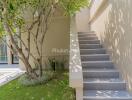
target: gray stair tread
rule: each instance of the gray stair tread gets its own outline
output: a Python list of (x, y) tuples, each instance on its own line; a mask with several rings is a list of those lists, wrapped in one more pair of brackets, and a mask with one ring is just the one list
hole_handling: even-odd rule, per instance
[(79, 33), (78, 36), (98, 36), (94, 33)]
[(89, 31), (85, 32), (78, 32), (78, 34), (95, 34), (95, 32), (93, 31)]
[[(100, 40), (96, 39), (92, 39), (94, 40), (79, 40), (79, 43), (83, 42), (88, 42), (86, 43), (90, 42), (98, 42), (99, 45), (100, 44)], [(92, 43), (88, 43), (90, 44)], [(96, 43), (94, 43), (96, 44), (98, 44)], [(82, 44), (83, 44), (84, 43), (82, 43)]]
[(90, 46), (97, 45), (103, 46), (100, 44), (79, 44), (82, 45), (88, 46), (86, 45)]
[(101, 68), (99, 69), (86, 69), (82, 71), (85, 72), (120, 72), (118, 70), (112, 69), (102, 68), (104, 69)]
[(100, 41), (97, 36), (94, 32), (78, 32), (78, 36), (80, 49), (81, 59), (83, 70), (83, 81), (84, 87), (83, 100), (132, 100), (132, 95), (127, 92), (126, 89), (126, 82), (122, 79), (119, 76), (119, 72), (118, 70), (114, 68), (114, 65), (112, 61), (110, 61), (109, 54), (106, 54), (106, 50), (100, 42)]
[(78, 35), (88, 34), (92, 35), (90, 34), (95, 35), (97, 35), (93, 32), (79, 32)]
[(109, 60), (107, 61), (82, 61), (82, 63), (113, 63), (113, 62)]
[[(91, 39), (94, 37), (84, 37), (86, 38), (82, 37), (79, 37), (79, 42), (83, 40), (89, 40), (87, 41), (92, 40), (97, 41), (98, 39), (97, 38)], [(89, 42), (89, 44), (90, 44), (90, 43)], [(95, 42), (95, 44), (96, 44), (96, 43)], [(99, 44), (100, 44), (100, 43), (99, 42)]]
[(83, 49), (93, 49), (102, 48), (104, 47), (100, 44), (80, 44), (80, 48)]
[(84, 55), (81, 54), (82, 57), (85, 56), (83, 57), (88, 56), (109, 56), (109, 54), (84, 54), (86, 55), (82, 54)]
[[(107, 67), (105, 68), (105, 67), (101, 67), (101, 68), (100, 67), (94, 67), (94, 68), (93, 67), (85, 67), (85, 66), (83, 66), (83, 71), (89, 72), (92, 71), (92, 72), (105, 72), (106, 71), (106, 72), (112, 72), (112, 71), (106, 71), (106, 70), (116, 70), (116, 72), (118, 72), (117, 69), (111, 67)], [(87, 71), (87, 70), (90, 70), (90, 71)], [(103, 70), (101, 71), (101, 70)], [(115, 71), (114, 71), (115, 72)]]
[(105, 83), (110, 82), (117, 83), (121, 82), (125, 83), (125, 81), (121, 79), (117, 78), (85, 78), (83, 79), (84, 83)]
[(86, 37), (84, 36), (88, 37), (87, 36), (93, 37), (97, 37), (98, 38), (96, 34), (92, 34), (85, 33), (81, 34), (78, 34), (78, 37)]
[[(109, 61), (110, 59), (110, 55), (108, 54), (80, 54), (81, 58), (81, 61)], [(113, 63), (112, 62), (112, 64), (113, 64)]]
[[(113, 64), (113, 62), (108, 60), (109, 61), (81, 61), (83, 66), (83, 64), (89, 64), (90, 67), (90, 64), (95, 64), (93, 65), (99, 64), (108, 64), (106, 65), (111, 64)], [(97, 66), (98, 66), (99, 65), (97, 65)]]
[(83, 49), (85, 48), (81, 49), (80, 50), (80, 54), (82, 55), (86, 55), (86, 54), (90, 55), (97, 54), (106, 54), (106, 50), (103, 48), (90, 49), (87, 48)]
[(89, 40), (95, 40), (93, 39), (98, 40), (98, 37), (96, 36), (87, 36), (89, 35), (85, 36), (80, 36), (79, 34), (78, 38), (80, 39), (85, 38), (94, 38)]
[(100, 43), (100, 40), (96, 39), (92, 39), (94, 40), (79, 40), (79, 42), (84, 41), (99, 41)]
[[(91, 50), (89, 51), (94, 50), (107, 50), (104, 48), (99, 48), (95, 49), (79, 49), (82, 50)], [(91, 45), (92, 45), (92, 44), (91, 43)]]
[(131, 93), (130, 95), (127, 91), (117, 91), (103, 90), (84, 90), (84, 98), (104, 98), (106, 100), (108, 98), (116, 98), (114, 99), (118, 98), (122, 98), (118, 100), (121, 100), (125, 98), (131, 98), (132, 99)]
[(91, 40), (79, 40), (79, 44), (100, 44), (100, 41), (99, 40), (95, 40), (89, 41)]
[(89, 61), (85, 60), (87, 61), (80, 61), (82, 62), (82, 66), (113, 66), (113, 62), (108, 60), (107, 62), (107, 60), (103, 61)]

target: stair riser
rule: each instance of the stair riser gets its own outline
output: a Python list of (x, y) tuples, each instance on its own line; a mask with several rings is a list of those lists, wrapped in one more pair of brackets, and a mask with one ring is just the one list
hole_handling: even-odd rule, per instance
[(80, 50), (80, 52), (82, 55), (87, 54), (106, 54), (106, 51), (104, 50)]
[(96, 37), (80, 37), (77, 39), (82, 40), (98, 40), (98, 38)]
[(96, 66), (92, 67), (94, 66), (90, 66), (86, 67), (88, 66), (83, 66), (83, 70), (87, 70), (96, 69), (108, 69), (106, 70), (112, 69), (116, 69), (112, 66)]
[(100, 98), (96, 97), (98, 98), (85, 98), (82, 100), (132, 100), (132, 99), (122, 98), (106, 98), (108, 97), (104, 98)]
[[(119, 79), (119, 73), (114, 67), (114, 65), (110, 60), (109, 55), (106, 54), (106, 50), (103, 47), (98, 39), (98, 38), (94, 32), (80, 32), (79, 31), (78, 36), (79, 41), (81, 58), (83, 71), (83, 77), (84, 81), (83, 86), (84, 91), (83, 96), (84, 94), (83, 100), (132, 100), (132, 98), (129, 98), (127, 94), (129, 94), (130, 93), (120, 92), (121, 91), (126, 91), (126, 84), (125, 82)], [(88, 91), (86, 94), (85, 90), (90, 90), (89, 94)], [(112, 79), (118, 79), (120, 80), (110, 80)], [(114, 94), (111, 91), (115, 91)], [(96, 54), (101, 54), (99, 55), (94, 55)], [(102, 92), (99, 90), (103, 90)], [(96, 79), (97, 77), (97, 81)], [(109, 89), (110, 91), (108, 91)]]
[(87, 34), (83, 33), (85, 34), (78, 34), (78, 37), (89, 37), (87, 36), (92, 37), (97, 37), (96, 34)]
[(78, 35), (78, 38), (89, 38), (94, 39), (98, 39), (98, 37), (96, 36), (88, 35), (87, 36), (83, 35), (85, 36), (81, 35), (82, 36)]
[(104, 47), (101, 45), (80, 45), (80, 48), (83, 49), (98, 49)]
[(93, 32), (78, 32), (78, 35), (89, 34), (87, 35), (92, 34), (96, 34), (96, 33), (92, 31)]
[(86, 78), (119, 78), (119, 72), (83, 72), (83, 77)]
[(100, 63), (98, 62), (96, 63), (97, 62), (93, 63), (88, 62), (90, 63), (87, 62), (86, 63), (82, 63), (82, 66), (85, 67), (93, 67), (93, 68), (98, 66), (99, 67), (107, 67), (105, 68), (110, 67), (114, 67), (113, 63), (111, 62), (100, 62)]
[(110, 60), (109, 55), (105, 55), (103, 56), (81, 56), (81, 60), (84, 61), (106, 61)]
[(90, 90), (126, 90), (126, 83), (84, 83), (84, 88)]
[(96, 41), (79, 41), (79, 44), (100, 44), (100, 41), (98, 40), (94, 40)]

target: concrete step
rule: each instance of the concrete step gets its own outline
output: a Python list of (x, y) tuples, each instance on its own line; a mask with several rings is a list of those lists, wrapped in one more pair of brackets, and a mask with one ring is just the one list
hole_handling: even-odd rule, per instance
[(126, 91), (119, 91), (105, 90), (84, 90), (84, 93), (83, 100), (132, 100), (132, 98), (131, 94), (130, 94)]
[(99, 69), (104, 68), (114, 68), (114, 65), (112, 61), (82, 61), (82, 67), (85, 68), (101, 68)]
[(111, 62), (108, 54), (106, 54), (106, 51), (100, 43), (100, 42), (98, 39), (98, 38), (94, 32), (79, 32), (78, 35), (79, 42), (80, 48), (80, 52), (82, 64), (83, 72), (83, 83), (84, 93), (83, 100), (132, 100), (132, 96), (126, 91), (126, 82), (121, 79), (120, 80), (119, 72), (114, 67), (114, 65), (112, 61)]
[(100, 44), (100, 40), (81, 40), (80, 39), (79, 44)]
[(112, 79), (106, 78), (108, 79), (104, 78), (106, 79), (96, 79), (92, 78), (94, 79), (90, 78), (86, 78), (88, 79), (84, 79), (83, 85), (84, 83), (84, 89), (91, 90), (126, 90), (126, 82), (120, 79)]
[(99, 49), (104, 47), (100, 44), (80, 44), (80, 49)]
[(89, 31), (91, 32), (78, 32), (79, 36), (81, 34), (95, 34), (95, 32), (93, 31)]
[(84, 61), (106, 61), (110, 60), (109, 54), (94, 54), (92, 55), (81, 55), (81, 60)]
[(77, 37), (84, 37), (87, 36), (85, 37), (90, 36), (96, 36), (96, 34), (92, 33), (82, 33), (77, 35), (79, 36)]
[(87, 69), (89, 70), (83, 69), (83, 77), (86, 78), (119, 78), (119, 71), (118, 71), (114, 69)]
[(106, 54), (106, 50), (104, 48), (101, 48), (97, 49), (80, 49), (80, 53), (81, 55), (92, 54)]
[(77, 38), (83, 38), (88, 37), (89, 39), (89, 37), (93, 38), (95, 38), (93, 37), (98, 38), (96, 35), (97, 34), (82, 34), (77, 36), (79, 37)]
[(82, 37), (82, 36), (77, 38), (80, 40), (98, 40), (98, 37), (94, 36), (86, 36)]

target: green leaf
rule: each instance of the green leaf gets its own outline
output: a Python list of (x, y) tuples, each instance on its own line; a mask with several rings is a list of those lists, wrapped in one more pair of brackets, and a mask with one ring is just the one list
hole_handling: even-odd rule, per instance
[(10, 9), (13, 10), (14, 10), (14, 8), (12, 4), (13, 3), (8, 4), (10, 5)]

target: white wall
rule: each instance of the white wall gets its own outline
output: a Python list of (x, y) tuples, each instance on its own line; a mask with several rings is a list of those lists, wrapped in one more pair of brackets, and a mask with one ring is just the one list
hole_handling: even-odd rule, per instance
[(88, 32), (90, 29), (90, 24), (89, 26), (88, 21), (90, 17), (90, 11), (88, 7), (81, 9), (81, 11), (76, 14), (76, 18), (77, 30), (79, 32)]
[[(56, 11), (54, 15), (51, 19), (51, 22), (48, 27), (48, 30), (45, 36), (44, 45), (42, 45), (43, 47), (43, 59), (44, 59), (43, 63), (45, 63), (49, 57), (56, 57), (58, 59), (62, 59), (60, 58), (66, 56), (68, 59), (69, 53), (69, 49), (70, 45), (69, 47), (70, 37), (70, 20), (69, 16), (64, 16), (64, 12), (60, 9), (58, 9), (57, 12)], [(39, 55), (37, 53), (36, 47), (35, 49), (35, 44), (33, 40), (33, 38), (31, 38), (31, 51), (35, 56)], [(27, 18), (27, 25), (30, 25), (31, 21), (32, 22), (31, 18), (32, 18), (30, 13), (28, 14), (24, 14), (28, 16), (25, 16), (26, 20)], [(27, 33), (23, 33), (22, 35), (22, 39), (27, 43)], [(31, 31), (36, 32), (36, 26), (35, 27), (35, 28)], [(33, 64), (33, 59), (30, 59), (31, 64)], [(20, 60), (20, 66), (24, 66)], [(55, 51), (58, 50), (57, 52)], [(67, 62), (68, 64), (68, 61)]]
[[(96, 31), (97, 34), (108, 51), (111, 55), (111, 57), (114, 62), (118, 68), (122, 73), (123, 76), (126, 81), (127, 79), (129, 90), (131, 90), (132, 92), (132, 9), (132, 0), (108, 0), (108, 2), (99, 10), (99, 14), (97, 14), (95, 19), (91, 22), (91, 26), (92, 30)], [(97, 6), (95, 3), (93, 7)], [(92, 7), (91, 9), (93, 9)]]

